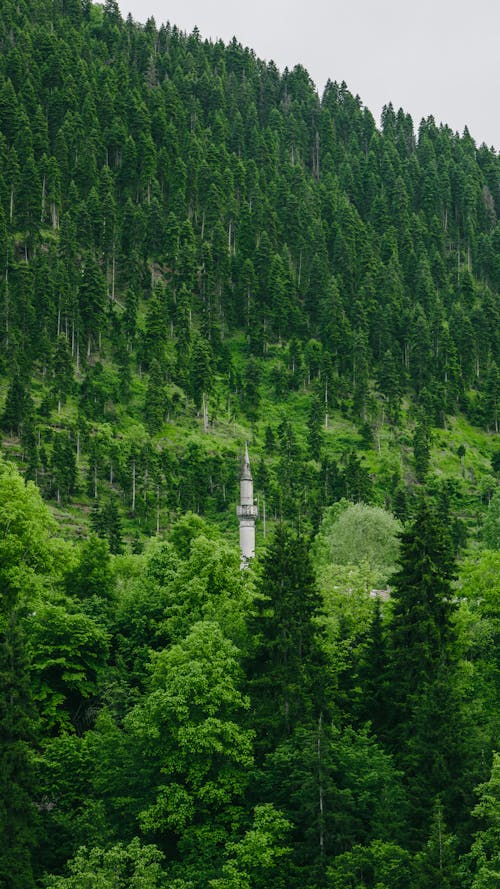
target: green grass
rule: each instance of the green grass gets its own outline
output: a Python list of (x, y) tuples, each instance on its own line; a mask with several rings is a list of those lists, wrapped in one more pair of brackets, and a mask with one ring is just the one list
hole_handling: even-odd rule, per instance
[[(230, 453), (236, 469), (245, 441), (249, 443), (254, 467), (260, 457), (276, 465), (276, 452), (270, 457), (264, 452), (265, 429), (269, 425), (275, 433), (284, 417), (290, 421), (299, 444), (307, 460), (308, 440), (307, 423), (313, 387), (291, 391), (282, 399), (277, 398), (271, 384), (271, 371), (276, 359), (281, 357), (281, 349), (277, 347), (272, 350), (272, 356), (261, 360), (262, 380), (257, 420), (251, 422), (234, 394), (228, 395), (225, 377), (217, 378), (209, 403), (210, 426), (207, 433), (203, 428), (203, 418), (180, 388), (172, 383), (166, 386), (170, 398), (177, 395), (177, 404), (169, 419), (152, 439), (154, 447), (182, 452), (191, 444), (197, 444), (206, 453), (216, 455)], [(453, 480), (460, 498), (460, 511), (472, 531), (477, 527), (477, 516), (486, 506), (489, 494), (497, 482), (491, 469), (491, 456), (498, 446), (496, 437), (470, 424), (464, 416), (448, 417), (447, 428), (432, 428), (431, 463), (429, 477), (435, 482)], [(341, 462), (346, 450), (355, 449), (363, 459), (372, 479), (374, 501), (383, 506), (394, 479), (398, 475), (410, 487), (416, 487), (412, 443), (414, 423), (409, 404), (404, 403), (400, 426), (392, 427), (387, 424), (375, 429), (370, 447), (363, 446), (359, 420), (354, 420), (338, 409), (330, 410), (328, 429), (323, 432), (324, 452), (332, 458)], [(121, 439), (146, 434), (143, 406), (148, 376), (132, 372), (129, 400), (108, 400), (103, 418), (88, 421), (92, 432), (98, 432), (107, 428)], [(83, 454), (79, 468), (79, 488), (72, 503), (52, 507), (65, 536), (82, 536), (87, 533), (92, 499), (87, 493), (86, 473), (88, 458)], [(77, 428), (78, 410), (76, 399), (73, 395), (62, 406), (59, 415), (56, 406), (40, 425), (51, 431)], [(220, 512), (209, 506), (207, 515), (226, 533), (238, 535), (234, 511), (237, 489), (228, 491), (228, 506)], [(234, 367), (243, 376), (247, 350), (245, 336), (241, 334), (226, 340)], [(125, 536), (131, 539), (137, 529), (142, 535), (146, 526), (129, 515), (129, 504), (123, 496), (121, 509)], [(34, 377), (31, 393), (38, 407), (50, 391), (47, 379), (40, 375)], [(22, 467), (20, 441), (4, 436), (4, 452)], [(105, 342), (102, 362), (105, 376), (113, 383), (118, 373)], [(162, 516), (161, 528), (166, 528), (176, 514), (172, 510)], [(7, 387), (4, 381), (0, 381), (0, 405), (4, 403)], [(101, 478), (98, 485), (103, 493), (109, 490), (109, 483)], [(460, 445), (465, 448), (463, 466), (457, 452)], [(262, 544), (262, 522), (257, 533), (258, 546)]]

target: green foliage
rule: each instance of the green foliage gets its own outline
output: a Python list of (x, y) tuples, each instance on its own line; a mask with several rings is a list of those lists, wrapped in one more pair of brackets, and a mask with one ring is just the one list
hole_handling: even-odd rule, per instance
[(50, 734), (56, 727), (81, 728), (93, 720), (85, 712), (85, 706), (97, 691), (99, 677), (106, 667), (108, 648), (108, 638), (105, 630), (84, 614), (70, 612), (68, 606), (45, 603), (41, 603), (29, 619), (27, 630), (31, 651), (33, 696), (39, 707), (46, 729)]
[(3, 609), (10, 607), (20, 593), (31, 596), (38, 585), (37, 575), (56, 573), (58, 547), (51, 542), (56, 526), (35, 485), (31, 482), (25, 483), (13, 465), (0, 461), (0, 575), (2, 586), (2, 614), (6, 614)]
[(113, 578), (109, 556), (109, 549), (107, 543), (96, 536), (92, 536), (80, 546), (78, 564), (70, 570), (66, 577), (66, 585), (68, 593), (82, 599), (96, 598), (106, 600), (113, 594)]
[(37, 730), (36, 712), (31, 692), (24, 639), (19, 624), (19, 616), (13, 608), (8, 614), (2, 607), (2, 624), (0, 630), (0, 792), (0, 882), (8, 889), (30, 889), (34, 884), (31, 855), (36, 842), (37, 814), (34, 804), (35, 787), (31, 746), (36, 738)]
[(387, 889), (408, 889), (411, 871), (410, 856), (407, 851), (394, 843), (375, 840), (368, 845), (356, 845), (349, 851), (335, 857), (332, 866), (328, 868), (327, 889)]
[[(315, 581), (304, 538), (295, 535), (283, 525), (279, 525), (264, 558), (256, 603), (256, 613), (250, 625), (255, 644), (255, 652), (248, 665), (253, 713), (253, 724), (258, 726), (260, 740), (264, 748), (268, 748), (270, 742), (288, 733), (311, 709), (311, 690), (313, 681), (320, 682), (321, 653), (317, 640), (314, 619), (320, 612), (321, 600)], [(317, 687), (315, 710), (321, 697)]]
[(435, 806), (432, 818), (430, 835), (426, 845), (414, 858), (412, 884), (417, 889), (432, 889), (436, 886), (441, 886), (445, 889), (460, 889), (461, 884), (459, 872), (455, 838), (449, 834), (444, 823), (443, 808), (438, 799)]
[(400, 835), (405, 809), (405, 796), (391, 757), (384, 752), (366, 730), (358, 732), (349, 727), (342, 731), (320, 719), (316, 725), (297, 729), (290, 738), (280, 743), (266, 761), (262, 779), (264, 791), (271, 794), (293, 825), (293, 856), (296, 866), (305, 867), (319, 882), (332, 857), (358, 843), (368, 842), (373, 839), (389, 842)]
[(330, 564), (345, 566), (349, 565), (362, 566), (365, 562), (374, 573), (376, 583), (382, 584), (386, 581), (397, 561), (399, 550), (398, 536), (402, 528), (401, 524), (388, 512), (382, 508), (358, 504), (344, 504), (341, 512), (338, 504), (328, 508), (324, 514), (321, 526), (313, 546), (314, 561), (320, 570)]
[(489, 504), (482, 529), (482, 538), (487, 548), (492, 549), (500, 549), (500, 489), (494, 495)]
[[(281, 73), (233, 40), (228, 46), (149, 20), (144, 26), (122, 18), (116, 1), (4, 2), (0, 19), (0, 420), (4, 452), (37, 487), (0, 460), (0, 884), (17, 889), (39, 885), (249, 889), (275, 887), (450, 885), (456, 883), (453, 830), (464, 857), (464, 884), (490, 887), (496, 879), (493, 784), (487, 772), (499, 732), (497, 465), (493, 435), (498, 429), (499, 160), (495, 152), (427, 118), (415, 134), (410, 116), (386, 106), (381, 127), (345, 84), (328, 82), (321, 99), (302, 66)], [(256, 568), (240, 573), (234, 519), (242, 442), (250, 444), (261, 515), (278, 530), (269, 545), (258, 523)], [(399, 552), (391, 509), (405, 524), (389, 603), (370, 599), (372, 586), (385, 584)], [(444, 523), (460, 556), (470, 542), (456, 587)], [(481, 785), (480, 830), (472, 837), (472, 788)], [(436, 512), (413, 495), (423, 487)], [(308, 536), (318, 530), (312, 553), (317, 579), (311, 566)]]
[(246, 771), (252, 760), (251, 733), (241, 728), (234, 719), (248, 706), (248, 702), (238, 689), (237, 649), (223, 636), (217, 624), (210, 622), (196, 623), (184, 641), (156, 655), (153, 662), (152, 691), (127, 717), (127, 724), (142, 752), (144, 767), (158, 777), (151, 787), (152, 799), (140, 814), (142, 827), (159, 835), (171, 830), (184, 838), (185, 855), (195, 854), (200, 815), (211, 818), (213, 829), (218, 822), (224, 824), (230, 816), (232, 801), (241, 794), (247, 782)]
[(139, 839), (135, 838), (127, 845), (120, 843), (105, 849), (96, 847), (89, 849), (82, 847), (68, 865), (69, 876), (52, 876), (48, 878), (45, 885), (50, 889), (85, 889), (90, 886), (100, 889), (160, 889), (167, 886), (166, 878), (162, 868), (163, 855), (154, 845), (141, 845)]
[(265, 889), (271, 879), (274, 887), (286, 886), (283, 868), (283, 857), (289, 855), (291, 849), (283, 845), (291, 825), (280, 812), (276, 811), (270, 803), (255, 807), (253, 822), (240, 841), (226, 844), (226, 860), (222, 868), (223, 875), (209, 882), (211, 889), (257, 889)]
[(474, 863), (474, 876), (471, 886), (475, 889), (486, 889), (486, 887), (497, 887), (500, 883), (500, 831), (499, 827), (500, 811), (500, 756), (497, 752), (494, 757), (490, 779), (476, 789), (480, 800), (473, 811), (473, 815), (481, 820), (482, 827), (478, 831), (471, 850), (471, 857)]
[(402, 534), (400, 566), (392, 579), (392, 608), (388, 631), (389, 646), (386, 694), (392, 715), (388, 732), (397, 761), (405, 770), (411, 791), (413, 811), (411, 821), (416, 837), (422, 833), (424, 821), (430, 817), (430, 800), (441, 794), (448, 820), (455, 815), (453, 791), (458, 792), (459, 774), (463, 774), (465, 751), (460, 743), (464, 730), (460, 701), (460, 690), (456, 681), (456, 627), (453, 621), (456, 605), (453, 598), (451, 582), (454, 576), (454, 560), (446, 530), (425, 499), (421, 498), (412, 525)]

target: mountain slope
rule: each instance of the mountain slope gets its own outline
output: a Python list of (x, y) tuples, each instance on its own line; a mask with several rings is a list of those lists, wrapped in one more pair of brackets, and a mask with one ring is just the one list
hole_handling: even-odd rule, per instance
[[(155, 533), (172, 512), (194, 509), (224, 520), (235, 501), (239, 451), (246, 437), (265, 458), (259, 487), (274, 515), (292, 509), (316, 524), (322, 507), (343, 495), (396, 505), (427, 478), (428, 448), (435, 479), (451, 477), (471, 524), (493, 487), (491, 433), (498, 432), (498, 309), (500, 226), (499, 161), (492, 151), (425, 119), (416, 135), (409, 115), (386, 107), (379, 132), (369, 111), (343, 85), (329, 83), (320, 101), (304, 68), (280, 73), (234, 42), (227, 47), (163, 26), (122, 21), (116, 3), (15, 4), (7, 0), (0, 25), (0, 130), (1, 382), (5, 447), (53, 502), (82, 505), (75, 518), (78, 530), (93, 500), (113, 495), (133, 528)], [(366, 451), (366, 469), (358, 465), (360, 448)]]

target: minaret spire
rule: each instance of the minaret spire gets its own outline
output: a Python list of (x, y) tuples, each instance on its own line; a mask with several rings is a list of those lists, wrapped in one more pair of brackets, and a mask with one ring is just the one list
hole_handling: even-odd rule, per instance
[(240, 549), (241, 557), (240, 568), (244, 568), (248, 567), (248, 561), (255, 556), (255, 523), (258, 516), (258, 508), (254, 505), (253, 492), (253, 482), (248, 451), (248, 446), (246, 442), (244, 458), (240, 480), (240, 505), (237, 506), (237, 514), (240, 526)]

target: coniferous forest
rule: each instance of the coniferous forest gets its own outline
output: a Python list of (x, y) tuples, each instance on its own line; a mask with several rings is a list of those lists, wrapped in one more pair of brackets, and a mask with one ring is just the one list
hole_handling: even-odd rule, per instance
[[(0, 43), (0, 885), (4, 889), (491, 889), (500, 886), (500, 473), (499, 416), (500, 164), (497, 152), (428, 118), (416, 126), (404, 110), (385, 106), (380, 124), (344, 83), (328, 82), (321, 98), (302, 66), (282, 72), (233, 40), (228, 46), (161, 24), (123, 19), (115, 0), (1, 0)], [(256, 558), (241, 571), (236, 508), (245, 441), (250, 451), (258, 518)]]

